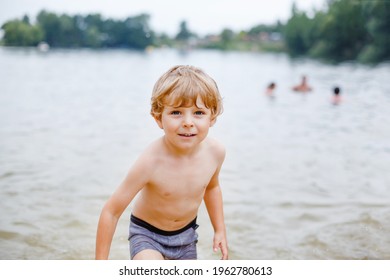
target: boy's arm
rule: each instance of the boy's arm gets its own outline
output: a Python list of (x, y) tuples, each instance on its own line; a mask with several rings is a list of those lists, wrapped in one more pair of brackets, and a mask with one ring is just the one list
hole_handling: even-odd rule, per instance
[(96, 242), (95, 259), (108, 259), (113, 236), (119, 219), (122, 214), (138, 192), (140, 191), (147, 181), (147, 175), (148, 173), (146, 168), (148, 165), (145, 160), (139, 159), (129, 171), (126, 177), (117, 189), (107, 201), (102, 210), (99, 221), (97, 231)]
[(217, 186), (207, 190), (204, 197), (205, 204), (212, 224), (214, 229), (214, 234), (213, 247), (214, 251), (221, 250), (222, 255), (222, 259), (224, 260), (228, 259), (228, 247), (227, 242), (225, 225), (224, 220), (222, 202), (222, 196), (221, 191), (219, 186)]
[(222, 259), (224, 260), (228, 259), (228, 247), (226, 234), (226, 230), (224, 221), (223, 206), (222, 194), (221, 189), (219, 185), (219, 174), (225, 155), (225, 149), (220, 150), (218, 158), (219, 158), (219, 166), (213, 177), (210, 182), (205, 192), (204, 200), (214, 231), (213, 249), (216, 251), (220, 248), (222, 255)]

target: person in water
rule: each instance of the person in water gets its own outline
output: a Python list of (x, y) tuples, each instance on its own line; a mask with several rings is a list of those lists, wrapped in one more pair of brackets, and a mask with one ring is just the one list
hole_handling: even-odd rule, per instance
[(267, 87), (265, 93), (268, 96), (272, 98), (275, 97), (274, 90), (275, 92), (276, 84), (273, 82), (271, 82)]
[(295, 91), (304, 93), (312, 91), (312, 88), (308, 85), (307, 81), (307, 77), (306, 76), (302, 76), (302, 79), (300, 84), (293, 87), (292, 89)]
[(96, 243), (96, 259), (108, 259), (113, 236), (120, 216), (137, 195), (131, 214), (129, 230), (130, 255), (132, 260), (193, 259), (197, 259), (197, 250), (196, 245), (198, 238), (196, 221), (199, 207), (204, 200), (214, 231), (213, 247), (214, 251), (221, 251), (222, 259), (228, 259), (228, 244), (224, 219), (222, 194), (219, 179), (219, 175), (225, 156), (225, 149), (221, 143), (207, 136), (210, 128), (215, 124), (218, 115), (222, 113), (222, 100), (216, 82), (202, 70), (196, 67), (179, 65), (171, 68), (159, 78), (154, 87), (151, 100), (151, 114), (160, 128), (164, 131), (164, 135), (150, 144), (133, 165), (125, 178), (103, 207), (98, 224)]
[(333, 90), (332, 104), (336, 105), (340, 104), (342, 100), (341, 97), (341, 91), (339, 87), (334, 87)]

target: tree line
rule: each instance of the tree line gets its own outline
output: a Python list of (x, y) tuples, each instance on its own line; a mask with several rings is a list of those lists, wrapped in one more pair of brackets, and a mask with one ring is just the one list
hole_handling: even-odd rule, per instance
[(305, 12), (297, 10), (294, 4), (292, 8), (292, 16), (287, 22), (284, 28), (284, 34), (286, 46), (289, 53), (293, 55), (307, 55), (318, 58), (323, 58), (334, 61), (355, 60), (362, 62), (378, 62), (390, 60), (390, 1), (386, 0), (327, 0), (327, 9), (324, 11), (318, 11), (310, 18)]
[(128, 48), (143, 49), (154, 43), (154, 33), (149, 26), (150, 15), (145, 14), (129, 17), (124, 20), (105, 19), (99, 14), (94, 14), (85, 16), (77, 15), (72, 16), (64, 14), (60, 15), (43, 10), (36, 16), (36, 23), (32, 24), (28, 16), (24, 16), (21, 20), (12, 20), (5, 23), (2, 27), (4, 33), (2, 41), (5, 46), (35, 46), (40, 42), (44, 41), (52, 47), (71, 48), (85, 47), (92, 48)]
[[(356, 60), (367, 63), (373, 63), (390, 60), (390, 1), (384, 0), (327, 0), (327, 6), (309, 16), (306, 11), (301, 11), (293, 4), (290, 18), (284, 23), (278, 22), (272, 25), (262, 25), (254, 26), (249, 30), (236, 33), (229, 29), (222, 30), (220, 34), (206, 37), (202, 39), (189, 29), (185, 21), (180, 23), (178, 34), (172, 38), (165, 34), (156, 34), (149, 26), (150, 15), (146, 14), (129, 17), (123, 20), (105, 19), (99, 14), (95, 14), (84, 16), (78, 15), (70, 16), (65, 14), (61, 15), (46, 11), (42, 11), (37, 15), (35, 23), (31, 23), (28, 16), (7, 22), (2, 26), (3, 32), (2, 44), (6, 46), (36, 46), (39, 42), (44, 41), (52, 47), (75, 48), (79, 47), (100, 48), (125, 48), (144, 49), (150, 46), (168, 45), (169, 46), (186, 44), (192, 39), (198, 42), (195, 47), (223, 49), (264, 50), (272, 50), (285, 51), (294, 56), (302, 55), (335, 61)], [(264, 34), (279, 34), (282, 40), (275, 43), (267, 39), (272, 45), (264, 44)]]

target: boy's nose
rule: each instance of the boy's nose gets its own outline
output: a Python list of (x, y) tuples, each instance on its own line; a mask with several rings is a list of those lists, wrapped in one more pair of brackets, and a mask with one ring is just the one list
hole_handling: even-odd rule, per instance
[(186, 127), (193, 127), (194, 125), (191, 117), (190, 116), (186, 116), (183, 121), (183, 126)]
[(195, 126), (191, 123), (184, 123), (184, 125), (182, 126), (187, 127), (191, 127)]

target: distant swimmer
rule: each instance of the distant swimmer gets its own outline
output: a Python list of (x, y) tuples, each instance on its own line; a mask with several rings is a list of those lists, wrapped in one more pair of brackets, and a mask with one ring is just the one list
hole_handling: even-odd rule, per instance
[(333, 92), (333, 94), (332, 101), (331, 101), (333, 105), (337, 105), (341, 103), (342, 99), (341, 101), (341, 91), (339, 87), (334, 87)]
[(267, 87), (265, 93), (268, 96), (273, 98), (275, 97), (274, 93), (275, 87), (276, 89), (276, 84), (273, 82), (271, 82)]
[(302, 76), (302, 79), (301, 84), (298, 85), (293, 87), (292, 89), (295, 91), (300, 92), (307, 92), (312, 91), (312, 88), (307, 84), (307, 80), (306, 76)]

